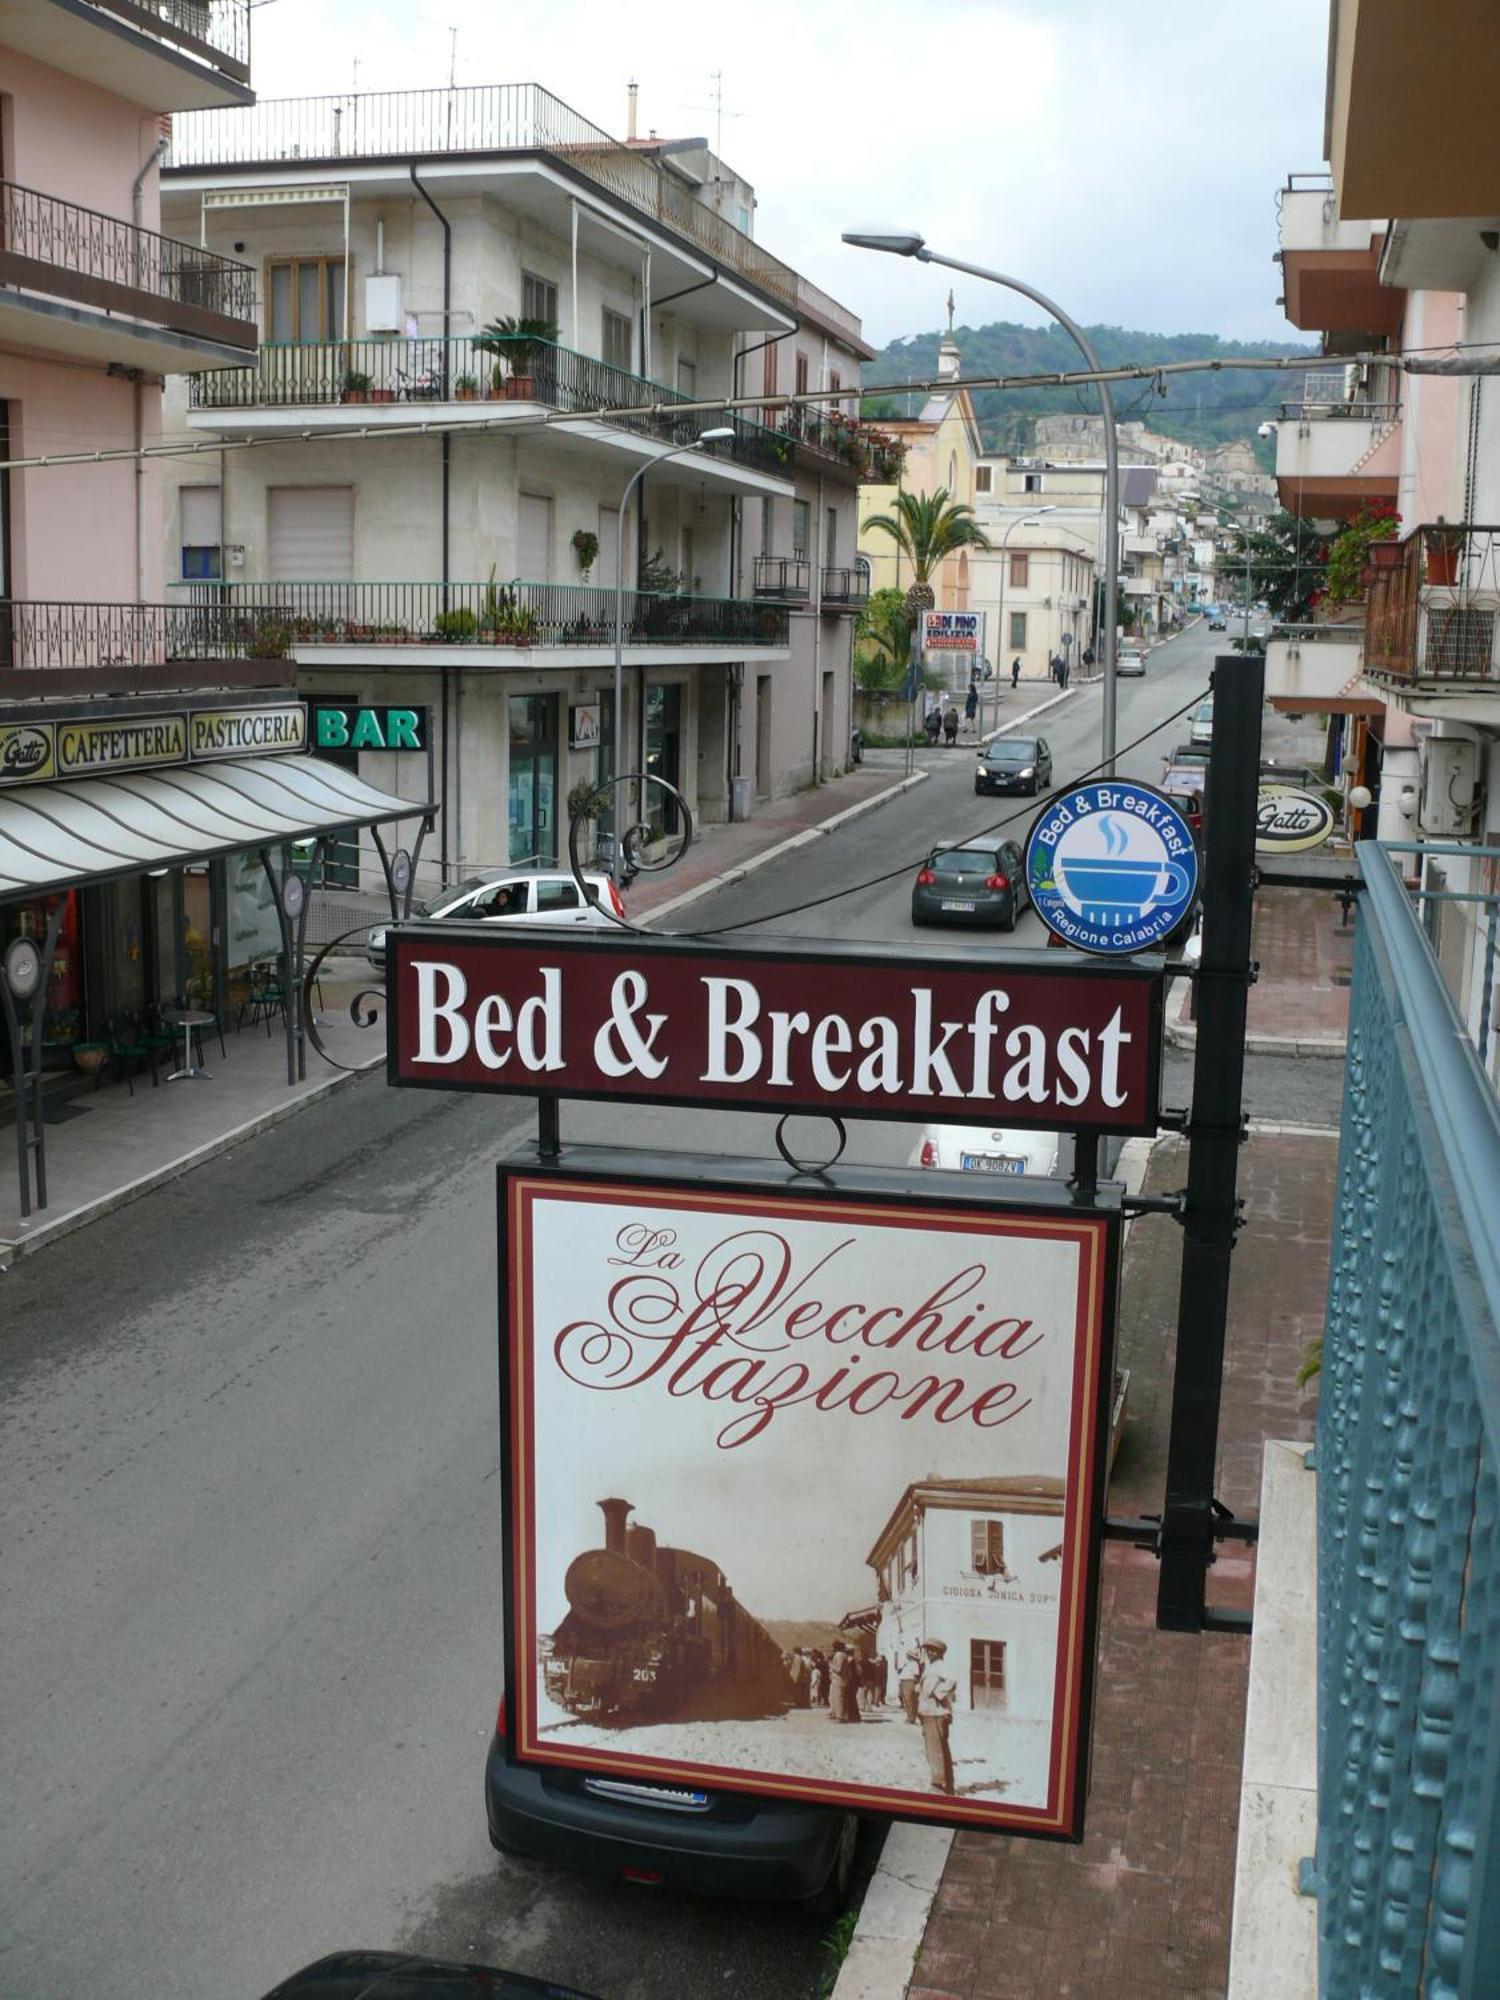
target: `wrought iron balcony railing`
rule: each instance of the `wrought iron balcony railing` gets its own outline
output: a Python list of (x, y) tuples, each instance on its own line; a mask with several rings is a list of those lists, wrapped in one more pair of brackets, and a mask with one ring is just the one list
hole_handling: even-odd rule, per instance
[(221, 603), (106, 603), (0, 599), (0, 694), (125, 693), (164, 687), (291, 684), (294, 670), (286, 641), (273, 622)]
[(809, 602), (811, 594), (811, 564), (805, 556), (781, 557), (761, 555), (754, 558), (753, 589), (755, 598), (799, 605)]
[[(192, 606), (231, 629), (254, 632), (284, 652), (323, 645), (357, 646), (454, 645), (520, 648), (613, 646), (617, 595), (612, 587), (528, 582), (273, 581), (184, 585)], [(741, 599), (626, 591), (623, 596), (624, 635), (627, 646), (787, 646), (789, 616), (783, 606)]]
[(255, 274), (249, 266), (13, 182), (0, 180), (0, 283), (75, 301), (252, 349), (255, 345)]
[(848, 466), (861, 483), (888, 484), (898, 481), (905, 454), (905, 445), (856, 418), (848, 418), (835, 409), (809, 405), (791, 405), (767, 414), (779, 433), (810, 452)]
[(1415, 529), (1398, 542), (1371, 545), (1365, 613), (1365, 674), (1396, 682), (1498, 682), (1500, 677), (1496, 643), (1500, 609), (1500, 528), (1466, 523), (1433, 523)]
[(206, 62), (242, 83), (249, 81), (251, 0), (84, 0), (85, 5)]
[(196, 111), (175, 119), (168, 168), (183, 169), (296, 161), (299, 165), (355, 158), (406, 159), (437, 156), (527, 153), (544, 155), (611, 193), (629, 208), (681, 237), (793, 311), (797, 308), (797, 274), (694, 196), (691, 188), (668, 176), (649, 153), (613, 138), (534, 83), (461, 88), (266, 100), (252, 106)]
[(737, 411), (684, 407), (696, 399), (590, 356), (529, 336), (366, 338), (333, 342), (264, 344), (253, 366), (205, 371), (190, 383), (190, 408), (216, 410), (319, 405), (523, 401), (582, 416), (616, 409), (641, 413), (607, 417), (607, 422), (668, 444), (690, 444), (707, 428), (733, 429), (727, 453), (737, 462), (775, 475), (787, 472), (793, 449), (786, 439)]
[(821, 598), (822, 606), (857, 611), (863, 609), (869, 599), (870, 579), (868, 568), (856, 567), (825, 567), (823, 571)]

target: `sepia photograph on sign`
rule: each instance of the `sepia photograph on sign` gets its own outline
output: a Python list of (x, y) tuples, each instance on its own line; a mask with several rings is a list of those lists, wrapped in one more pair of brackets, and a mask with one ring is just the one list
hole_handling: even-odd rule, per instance
[(506, 1519), (512, 1751), (519, 1761), (790, 1796), (939, 1821), (1076, 1836), (1079, 1831), (1097, 1557), (1101, 1383), (1107, 1378), (1113, 1218), (1096, 1214), (724, 1190), (693, 1184), (629, 1184), (516, 1171), (502, 1177)]

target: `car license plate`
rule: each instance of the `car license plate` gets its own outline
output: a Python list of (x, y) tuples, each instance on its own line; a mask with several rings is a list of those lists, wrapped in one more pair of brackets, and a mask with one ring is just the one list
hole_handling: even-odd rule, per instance
[(584, 1780), (584, 1790), (594, 1794), (666, 1810), (701, 1812), (708, 1809), (711, 1799), (707, 1792), (590, 1777)]
[(976, 905), (973, 901), (953, 900), (942, 900), (941, 907), (944, 911), (974, 913)]
[(1026, 1162), (1023, 1157), (1003, 1155), (986, 1155), (963, 1153), (961, 1157), (961, 1170), (1014, 1174), (1024, 1174)]

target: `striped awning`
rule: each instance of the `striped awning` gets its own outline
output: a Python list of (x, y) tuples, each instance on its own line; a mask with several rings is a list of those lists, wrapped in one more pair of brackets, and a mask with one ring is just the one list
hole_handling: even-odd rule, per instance
[(84, 882), (119, 877), (227, 853), (424, 816), (433, 808), (377, 790), (353, 773), (308, 756), (239, 759), (0, 790), (0, 900), (16, 900)]

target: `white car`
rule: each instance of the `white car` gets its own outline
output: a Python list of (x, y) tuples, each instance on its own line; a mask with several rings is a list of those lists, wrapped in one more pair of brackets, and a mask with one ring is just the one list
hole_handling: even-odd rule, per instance
[(1213, 714), (1214, 704), (1212, 694), (1203, 700), (1193, 712), (1190, 730), (1190, 742), (1196, 745), (1211, 745), (1213, 732)]
[[(625, 916), (625, 907), (610, 876), (587, 872), (583, 878), (587, 893), (582, 896), (569, 870), (515, 870), (470, 879), (434, 896), (413, 910), (413, 921), (468, 921), (487, 924), (615, 928)], [(365, 951), (374, 969), (384, 972), (387, 924), (370, 930)]]
[(924, 1126), (907, 1164), (953, 1171), (1048, 1177), (1056, 1175), (1058, 1159), (1058, 1134), (1009, 1128), (990, 1129), (974, 1126), (934, 1124)]
[(1146, 661), (1144, 653), (1137, 649), (1124, 649), (1117, 654), (1116, 669), (1117, 676), (1144, 676), (1146, 672)]

